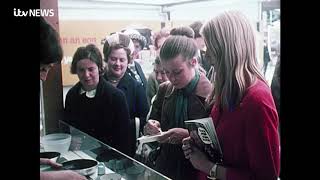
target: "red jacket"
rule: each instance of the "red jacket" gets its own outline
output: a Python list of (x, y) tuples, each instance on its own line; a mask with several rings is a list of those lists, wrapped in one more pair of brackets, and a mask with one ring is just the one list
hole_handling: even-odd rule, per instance
[(235, 108), (232, 112), (219, 112), (218, 107), (214, 106), (212, 109), (211, 114), (217, 133), (223, 154), (223, 166), (227, 168), (226, 175), (226, 179), (231, 180), (268, 180), (277, 179), (280, 171), (280, 147), (278, 129), (279, 121), (274, 101), (272, 97), (270, 88), (265, 83), (258, 79), (255, 84), (248, 88), (239, 106)]

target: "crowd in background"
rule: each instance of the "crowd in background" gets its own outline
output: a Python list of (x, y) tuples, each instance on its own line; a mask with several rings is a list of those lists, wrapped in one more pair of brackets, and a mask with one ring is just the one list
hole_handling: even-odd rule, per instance
[[(64, 121), (109, 145), (139, 160), (163, 174), (175, 180), (190, 179), (206, 179), (207, 176), (220, 179), (275, 179), (279, 176), (280, 168), (279, 118), (280, 110), (280, 52), (277, 56), (277, 64), (271, 87), (268, 84), (264, 75), (268, 60), (262, 68), (258, 63), (256, 52), (255, 32), (246, 18), (241, 13), (230, 11), (221, 14), (206, 22), (196, 21), (188, 26), (181, 26), (170, 29), (164, 28), (145, 37), (137, 29), (128, 29), (107, 35), (103, 41), (103, 53), (95, 45), (91, 44), (78, 48), (73, 56), (70, 72), (77, 75), (79, 82), (72, 87), (67, 93), (64, 110)], [(208, 159), (194, 143), (193, 137), (189, 135), (184, 122), (191, 119), (198, 119), (211, 116), (224, 154), (222, 161), (216, 162)], [(152, 73), (146, 76), (140, 64), (144, 61), (141, 53), (145, 48), (154, 52), (153, 69)], [(136, 139), (141, 136), (161, 134), (159, 142), (146, 144), (142, 152), (137, 150)], [(148, 148), (153, 150), (154, 156), (142, 153)], [(269, 57), (269, 53), (265, 47), (265, 58)]]

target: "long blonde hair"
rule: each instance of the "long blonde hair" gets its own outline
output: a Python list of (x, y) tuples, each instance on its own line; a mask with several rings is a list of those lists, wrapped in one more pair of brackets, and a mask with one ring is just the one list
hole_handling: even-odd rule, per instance
[(228, 11), (206, 22), (201, 31), (201, 33), (204, 38), (205, 43), (207, 47), (207, 53), (208, 59), (215, 69), (214, 88), (208, 100), (211, 104), (216, 102), (218, 106), (224, 109), (230, 110), (239, 104), (247, 88), (255, 82), (258, 77), (260, 79), (266, 83), (258, 67), (256, 52), (256, 47), (254, 31), (246, 18), (242, 13), (235, 11)]

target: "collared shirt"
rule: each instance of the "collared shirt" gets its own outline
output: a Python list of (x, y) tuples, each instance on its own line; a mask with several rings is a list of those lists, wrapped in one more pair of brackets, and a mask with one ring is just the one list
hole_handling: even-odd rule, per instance
[(86, 97), (90, 98), (94, 98), (96, 94), (96, 89), (89, 91), (85, 91), (85, 90), (81, 88), (80, 91), (80, 95), (84, 94), (85, 93), (86, 93)]

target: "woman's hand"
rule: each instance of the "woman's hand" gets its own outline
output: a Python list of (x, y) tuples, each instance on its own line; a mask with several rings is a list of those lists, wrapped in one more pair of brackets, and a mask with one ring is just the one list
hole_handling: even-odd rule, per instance
[(56, 171), (40, 172), (40, 179), (43, 180), (86, 180), (87, 178), (73, 171), (69, 170), (64, 170), (62, 171)]
[(184, 153), (186, 159), (190, 159), (190, 156), (192, 152), (191, 144), (192, 142), (192, 138), (191, 140), (190, 136), (188, 137), (183, 139), (182, 142), (183, 146), (182, 144), (182, 149)]
[(40, 164), (45, 165), (49, 165), (54, 168), (61, 168), (62, 166), (62, 165), (55, 162), (49, 159), (45, 158), (40, 158)]
[(198, 149), (195, 145), (193, 141), (190, 137), (186, 137), (188, 138), (183, 139), (182, 143), (183, 143), (182, 149), (186, 158), (189, 159), (193, 166), (195, 168), (205, 173), (209, 174), (211, 168), (213, 167), (214, 163), (211, 162), (203, 152)]
[(148, 121), (144, 127), (144, 134), (147, 135), (154, 135), (158, 134), (162, 132), (160, 127), (160, 123), (158, 121), (154, 120), (148, 120)]
[(162, 136), (160, 136), (158, 141), (161, 143), (179, 144), (183, 143), (182, 142), (182, 139), (188, 137), (189, 135), (189, 134), (188, 130), (181, 128), (172, 128), (165, 132), (163, 132)]

